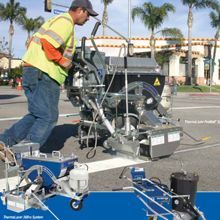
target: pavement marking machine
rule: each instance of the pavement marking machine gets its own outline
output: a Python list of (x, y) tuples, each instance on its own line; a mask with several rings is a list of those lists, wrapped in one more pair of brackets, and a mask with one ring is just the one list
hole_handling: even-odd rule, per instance
[(197, 185), (199, 178), (197, 174), (184, 171), (172, 173), (170, 177), (170, 187), (162, 183), (158, 177), (147, 178), (146, 176), (144, 168), (136, 167), (129, 167), (130, 170), (130, 178), (126, 176), (126, 174), (128, 167), (125, 167), (119, 177), (121, 179), (126, 179), (133, 184), (131, 186), (125, 187), (118, 189), (113, 189), (113, 191), (126, 190), (132, 190), (145, 207), (146, 209), (146, 215), (148, 220), (154, 220), (161, 219), (170, 220), (168, 219), (177, 220), (204, 220), (206, 219), (203, 213), (197, 208), (195, 204), (195, 200), (197, 189)]
[(81, 146), (88, 146), (92, 143), (96, 147), (98, 140), (103, 139), (103, 146), (111, 150), (112, 153), (129, 156), (135, 158), (153, 159), (171, 155), (179, 145), (182, 131), (182, 128), (171, 123), (166, 110), (161, 103), (161, 96), (165, 83), (165, 76), (161, 71), (155, 60), (147, 57), (137, 57), (133, 56), (133, 46), (129, 40), (125, 38), (127, 44), (123, 44), (120, 49), (118, 57), (112, 56), (105, 56), (105, 53), (99, 51), (94, 39), (95, 34), (101, 22), (97, 22), (91, 35), (91, 42), (95, 50), (91, 50), (86, 46), (86, 37), (82, 38), (81, 47), (77, 47), (73, 62), (73, 68), (70, 72), (67, 88), (67, 95), (72, 104), (80, 108), (79, 139)]
[[(161, 96), (165, 83), (165, 77), (154, 59), (137, 57), (133, 56), (133, 46), (129, 40), (125, 38), (127, 44), (123, 44), (119, 51), (118, 57), (108, 56), (98, 50), (94, 37), (101, 23), (97, 21), (91, 36), (91, 41), (95, 51), (86, 46), (86, 38), (82, 37), (82, 46), (77, 48), (73, 61), (73, 67), (69, 75), (67, 95), (73, 106), (80, 107), (79, 140), (81, 146), (88, 146), (92, 143), (94, 152), (98, 141), (102, 138), (104, 147), (109, 149), (112, 154), (123, 155), (134, 158), (154, 159), (172, 155), (180, 143), (182, 128), (173, 124), (161, 102)], [(5, 160), (5, 171), (6, 187), (1, 196), (2, 202), (10, 211), (21, 212), (31, 208), (47, 209), (57, 219), (56, 215), (44, 204), (45, 200), (56, 195), (66, 196), (71, 199), (70, 205), (75, 210), (81, 209), (84, 199), (88, 194), (88, 166), (79, 163), (76, 155), (63, 156), (59, 151), (54, 151), (50, 156), (39, 152), (39, 144), (27, 142), (22, 142), (9, 148), (13, 154), (14, 162), (13, 167), (11, 161)], [(166, 219), (162, 214), (161, 203), (165, 204), (168, 200), (177, 205), (185, 200), (175, 200), (172, 193), (159, 184), (155, 184), (145, 178), (144, 172), (133, 168), (131, 172), (134, 191), (140, 195), (140, 199), (150, 211), (150, 217), (155, 215)], [(181, 209), (177, 216), (183, 216), (183, 218), (173, 218), (186, 220), (197, 219), (192, 216), (196, 209), (191, 209), (187, 206), (190, 212)], [(19, 178), (17, 186), (11, 190), (8, 180), (10, 173), (16, 171)], [(145, 200), (152, 202), (152, 197), (156, 198), (156, 204), (160, 206), (156, 210), (147, 204)], [(172, 213), (169, 202), (169, 208), (165, 207), (165, 211)], [(184, 188), (179, 182), (177, 187)], [(194, 189), (190, 184), (188, 189)], [(5, 145), (5, 153), (7, 148)]]
[[(74, 155), (64, 156), (58, 151), (53, 151), (50, 156), (39, 152), (39, 144), (28, 142), (23, 142), (11, 147), (9, 151), (13, 152), (14, 160), (14, 164), (6, 159), (5, 162), (5, 172), (6, 188), (3, 192), (1, 197), (3, 204), (7, 206), (7, 209), (18, 213), (26, 210), (32, 208), (47, 210), (57, 219), (58, 219), (55, 215), (44, 203), (45, 200), (55, 195), (59, 195), (71, 198), (70, 205), (73, 210), (81, 210), (83, 203), (83, 199), (87, 197), (88, 193), (88, 169), (86, 165), (78, 163), (78, 158)], [(10, 172), (17, 172), (18, 178), (18, 182), (15, 188), (11, 189), (8, 179)]]

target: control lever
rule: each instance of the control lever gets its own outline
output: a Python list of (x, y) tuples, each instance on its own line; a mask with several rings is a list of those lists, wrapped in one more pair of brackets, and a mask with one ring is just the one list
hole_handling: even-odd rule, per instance
[(96, 23), (91, 34), (91, 35), (93, 38), (96, 34), (98, 29), (101, 24), (102, 23), (98, 21), (97, 23), (96, 21)]
[(86, 37), (82, 37), (81, 44), (81, 58), (82, 60), (85, 59), (85, 49)]
[[(94, 40), (94, 36), (96, 35), (98, 29), (101, 24), (101, 22), (100, 21), (96, 22), (96, 23), (91, 34), (91, 42), (94, 48), (97, 53), (98, 58), (101, 64), (102, 64), (103, 70), (106, 70), (105, 62), (102, 57), (99, 50), (98, 49), (96, 44)], [(103, 84), (104, 80), (104, 76), (101, 80), (100, 78), (100, 84)]]
[[(86, 37), (82, 37), (81, 44), (81, 59), (84, 63), (84, 64), (88, 66), (89, 72), (94, 73), (96, 79), (98, 84), (100, 85), (101, 84), (100, 79), (97, 73), (96, 67), (94, 66), (89, 62), (85, 59), (86, 41), (87, 38)], [(87, 74), (86, 76), (88, 79), (88, 72), (85, 74)], [(96, 28), (94, 28), (93, 32), (94, 31), (98, 31), (94, 29)]]

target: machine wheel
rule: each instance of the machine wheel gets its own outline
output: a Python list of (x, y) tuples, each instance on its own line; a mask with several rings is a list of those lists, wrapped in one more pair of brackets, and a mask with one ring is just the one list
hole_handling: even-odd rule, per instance
[[(85, 138), (88, 134), (88, 128), (83, 126), (79, 125), (78, 130), (79, 143), (81, 147), (82, 148), (88, 147), (87, 146), (87, 139), (82, 139)], [(91, 139), (91, 137), (88, 141), (88, 143), (89, 147), (94, 145), (94, 139)], [(91, 134), (93, 134), (93, 131), (91, 131)]]
[(77, 211), (81, 209), (83, 205), (82, 200), (78, 201), (80, 200), (72, 199), (70, 203), (70, 206), (72, 209)]

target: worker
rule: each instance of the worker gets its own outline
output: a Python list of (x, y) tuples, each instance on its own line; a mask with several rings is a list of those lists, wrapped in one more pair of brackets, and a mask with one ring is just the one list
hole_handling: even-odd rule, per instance
[(44, 144), (51, 133), (58, 120), (58, 104), (60, 93), (60, 87), (64, 82), (68, 74), (68, 70), (72, 67), (72, 59), (76, 46), (75, 31), (74, 29), (75, 25), (83, 26), (88, 21), (90, 16), (95, 16), (99, 15), (93, 10), (92, 3), (88, 0), (74, 0), (71, 5), (68, 12), (56, 16), (50, 19), (42, 25), (40, 29), (34, 34), (23, 57), (23, 80), (22, 84), (27, 100), (29, 113), (16, 123), (0, 135), (0, 140), (5, 144), (0, 144), (0, 158), (4, 159), (2, 155), (8, 155), (2, 151), (8, 150), (2, 145), (12, 146), (23, 141), (28, 141), (40, 144), (41, 147)]

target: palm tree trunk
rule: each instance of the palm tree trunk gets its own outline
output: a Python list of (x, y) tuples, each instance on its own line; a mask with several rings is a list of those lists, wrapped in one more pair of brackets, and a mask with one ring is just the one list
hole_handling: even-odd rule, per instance
[(28, 35), (27, 39), (25, 43), (26, 48), (28, 48), (29, 43), (31, 38), (30, 33), (28, 30)]
[(187, 25), (188, 23), (188, 58), (187, 75), (187, 84), (188, 82), (191, 86), (193, 81), (192, 78), (192, 30), (193, 18), (192, 7), (189, 7), (188, 18)]
[(215, 41), (213, 55), (212, 62), (211, 66), (212, 64), (212, 72), (210, 78), (210, 82), (212, 85), (214, 71), (215, 67), (215, 61), (216, 57), (217, 45), (218, 39), (220, 36), (220, 27), (218, 27), (215, 37)]
[(102, 20), (103, 30), (103, 34), (101, 35), (105, 36), (106, 32), (106, 26), (108, 22), (108, 17), (107, 8), (107, 4), (104, 4), (104, 8)]
[(156, 41), (155, 43), (155, 37), (153, 32), (150, 37), (150, 44), (151, 54), (151, 58), (155, 58), (155, 45)]
[(13, 24), (10, 24), (9, 31), (9, 68), (8, 66), (9, 70), (8, 68), (9, 74), (11, 73), (11, 65), (12, 51), (12, 41), (14, 33), (14, 29)]

